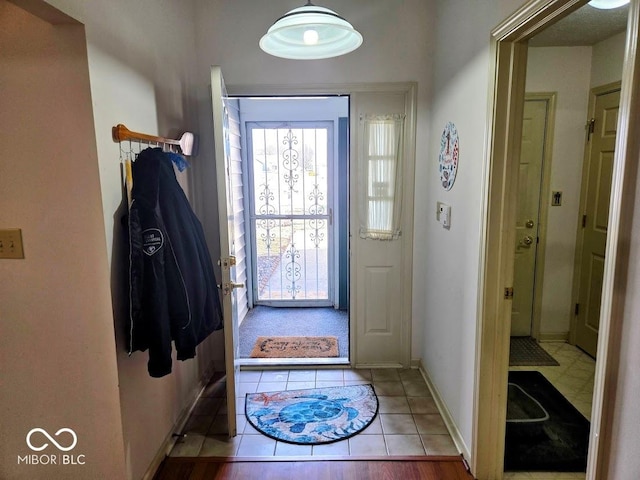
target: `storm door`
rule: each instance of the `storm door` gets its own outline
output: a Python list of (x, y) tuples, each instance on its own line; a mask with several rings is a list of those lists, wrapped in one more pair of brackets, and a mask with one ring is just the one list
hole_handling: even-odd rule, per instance
[(332, 306), (333, 269), (332, 220), (333, 215), (331, 186), (333, 154), (333, 122), (247, 122), (250, 187), (250, 220), (252, 232), (253, 304), (288, 306)]

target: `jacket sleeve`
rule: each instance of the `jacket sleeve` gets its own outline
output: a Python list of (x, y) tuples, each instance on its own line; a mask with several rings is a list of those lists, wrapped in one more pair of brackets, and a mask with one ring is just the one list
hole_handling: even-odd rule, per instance
[(172, 365), (172, 343), (167, 298), (167, 285), (165, 275), (165, 267), (168, 255), (166, 230), (157, 205), (157, 163), (141, 154), (134, 165), (134, 180), (133, 199), (130, 211), (129, 231), (130, 235), (130, 288), (131, 292), (130, 309), (130, 351), (149, 349), (148, 372), (153, 377), (161, 377), (170, 373)]

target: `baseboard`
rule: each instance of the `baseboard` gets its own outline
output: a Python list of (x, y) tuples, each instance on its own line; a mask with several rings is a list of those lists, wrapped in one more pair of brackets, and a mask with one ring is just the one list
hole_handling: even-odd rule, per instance
[(192, 402), (188, 404), (180, 413), (176, 421), (165, 438), (154, 458), (142, 478), (142, 480), (152, 480), (156, 474), (161, 464), (168, 455), (179, 438), (174, 434), (182, 431), (203, 391), (206, 387), (216, 371), (213, 366), (200, 380), (194, 390), (194, 394)]
[(569, 338), (569, 332), (556, 332), (554, 333), (539, 333), (537, 341), (541, 342), (568, 342)]
[(418, 370), (420, 371), (428, 387), (452, 439), (458, 450), (466, 461), (470, 461), (470, 451), (463, 438), (450, 412), (436, 387), (433, 383), (428, 373), (421, 360), (413, 361), (412, 359), (412, 364), (416, 361)]

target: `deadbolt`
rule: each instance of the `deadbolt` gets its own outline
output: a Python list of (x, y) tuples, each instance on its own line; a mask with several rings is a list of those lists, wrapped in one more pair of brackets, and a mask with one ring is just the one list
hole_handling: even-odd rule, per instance
[(530, 219), (530, 220), (527, 221), (526, 224), (525, 224), (527, 228), (533, 228), (534, 226), (534, 221)]
[(532, 245), (533, 241), (533, 239), (531, 236), (527, 235), (528, 236), (525, 236), (521, 242), (521, 244), (528, 246)]

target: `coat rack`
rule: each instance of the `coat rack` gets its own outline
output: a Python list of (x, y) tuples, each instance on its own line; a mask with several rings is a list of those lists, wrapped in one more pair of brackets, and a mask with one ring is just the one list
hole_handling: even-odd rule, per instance
[(182, 154), (188, 156), (192, 155), (194, 144), (194, 134), (190, 132), (186, 132), (177, 140), (130, 131), (123, 123), (112, 127), (112, 137), (114, 142), (120, 142), (129, 140), (149, 142), (158, 144), (173, 145), (178, 146)]

